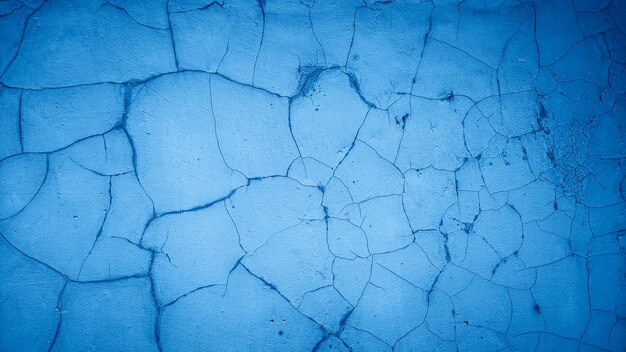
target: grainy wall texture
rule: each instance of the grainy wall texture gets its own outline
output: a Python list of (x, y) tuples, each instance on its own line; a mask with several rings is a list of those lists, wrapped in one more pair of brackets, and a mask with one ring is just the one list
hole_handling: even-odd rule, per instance
[(625, 195), (626, 145), (626, 0), (559, 0), (361, 1), (352, 0), (7, 0), (0, 3), (0, 351), (622, 351), (626, 350)]

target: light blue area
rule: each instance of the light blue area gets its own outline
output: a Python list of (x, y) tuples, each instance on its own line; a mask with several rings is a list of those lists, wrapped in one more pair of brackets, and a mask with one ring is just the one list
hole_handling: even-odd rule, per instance
[(626, 2), (618, 0), (431, 1), (285, 0), (8, 0), (0, 3), (0, 351), (626, 351), (626, 131)]

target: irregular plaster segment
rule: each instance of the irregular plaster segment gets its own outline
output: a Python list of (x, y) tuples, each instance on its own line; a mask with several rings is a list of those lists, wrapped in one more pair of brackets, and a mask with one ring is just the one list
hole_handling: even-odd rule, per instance
[(259, 2), (263, 16), (263, 22), (261, 42), (255, 60), (252, 82), (255, 85), (284, 96), (294, 96), (298, 91), (301, 83), (312, 69), (323, 64), (323, 50), (316, 40), (314, 30), (309, 21), (309, 8), (302, 2), (295, 0), (285, 0), (281, 1), (265, 1)]
[(77, 87), (24, 92), (21, 101), (21, 116), (20, 131), (23, 141), (23, 147), (25, 152), (49, 152), (66, 147), (82, 139), (95, 135), (106, 133), (121, 122), (123, 113), (123, 92), (120, 86), (106, 83), (81, 87)]
[(396, 343), (394, 351), (404, 351), (408, 352), (413, 350), (414, 346), (426, 345), (429, 346), (437, 346), (438, 350), (444, 351), (455, 350), (456, 347), (453, 341), (445, 340), (440, 339), (436, 334), (434, 334), (424, 323), (417, 328), (413, 330)]
[(371, 259), (367, 258), (344, 259), (338, 258), (333, 261), (333, 285), (344, 298), (354, 306), (357, 305), (369, 280), (371, 273)]
[(392, 352), (392, 346), (381, 340), (371, 333), (357, 328), (354, 328), (348, 325), (342, 332), (340, 336), (342, 340), (346, 342), (351, 347), (353, 351), (360, 352), (365, 352), (371, 350), (375, 351), (388, 352)]
[[(45, 265), (25, 256), (14, 248), (5, 238), (0, 238), (0, 262), (4, 268), (0, 274), (0, 301), (4, 303), (0, 307), (0, 323), (3, 327), (0, 331), (0, 349), (7, 350), (41, 351), (47, 349), (54, 337), (59, 320), (59, 316), (57, 308), (58, 297), (63, 288), (65, 283), (61, 275)], [(28, 306), (28, 312), (23, 311)], [(25, 276), (29, 280), (23, 280)]]
[(360, 225), (368, 239), (368, 247), (371, 253), (381, 253), (399, 249), (408, 245), (415, 239), (402, 203), (402, 197), (398, 195), (392, 195), (369, 199), (358, 206), (362, 214), (363, 221)]
[(325, 235), (326, 225), (321, 221), (314, 221), (295, 226), (276, 233), (267, 239), (265, 244), (243, 258), (242, 263), (253, 273), (273, 285), (294, 305), (299, 305), (308, 292), (313, 291), (332, 284), (332, 265), (333, 257), (328, 248)]
[(363, 258), (369, 256), (368, 241), (365, 232), (359, 227), (345, 220), (330, 218), (327, 225), (327, 234), (329, 250), (337, 257), (341, 258), (352, 259), (359, 257)]
[(106, 345), (113, 349), (121, 349), (128, 348), (149, 351), (154, 351), (158, 350), (157, 342), (155, 334), (156, 308), (152, 299), (150, 281), (146, 278), (133, 278), (112, 282), (88, 283), (68, 283), (61, 296), (59, 307), (61, 311), (61, 321), (57, 335), (51, 350), (55, 351), (76, 350), (84, 350), (96, 346)]
[(169, 3), (167, 0), (150, 0), (146, 1), (132, 0), (111, 0), (107, 3), (124, 12), (136, 22), (149, 28), (158, 29), (168, 29), (168, 14), (167, 14)]
[(403, 136), (404, 123), (402, 121), (405, 114), (403, 108), (399, 106), (400, 109), (397, 114), (392, 107), (387, 111), (376, 109), (371, 109), (368, 113), (365, 121), (359, 130), (358, 139), (372, 148), (383, 158), (389, 161), (395, 160), (399, 150), (398, 146)]
[(314, 1), (309, 7), (309, 19), (316, 39), (323, 51), (324, 64), (327, 66), (339, 66), (345, 64), (347, 58), (350, 50), (353, 36), (353, 24), (354, 14), (358, 7), (362, 6), (362, 2), (357, 0), (338, 1), (328, 0)]
[[(467, 326), (487, 326), (496, 331), (502, 333), (506, 332), (510, 322), (510, 314), (511, 310), (509, 297), (506, 289), (482, 279), (475, 279), (468, 287), (458, 294), (452, 297), (455, 313), (454, 320)], [(476, 305), (477, 300), (486, 303), (483, 305)]]
[(236, 192), (226, 203), (228, 211), (237, 226), (240, 235), (242, 247), (250, 254), (267, 243), (271, 237), (311, 220), (320, 220), (325, 217), (321, 206), (322, 198), (321, 192), (315, 187), (304, 186), (291, 179), (282, 177), (274, 177), (253, 182), (240, 192)]
[(6, 159), (0, 163), (0, 219), (4, 219), (16, 215), (28, 205), (40, 190), (44, 182), (48, 172), (48, 159), (46, 155), (38, 154), (22, 154)]
[(255, 0), (235, 0), (225, 2), (221, 7), (219, 2), (207, 1), (201, 1), (197, 4), (188, 4), (184, 6), (174, 1), (170, 1), (169, 6), (172, 12), (170, 16), (174, 41), (181, 69), (191, 69), (218, 72), (237, 81), (252, 85), (255, 60), (261, 41), (264, 21), (262, 11)]
[(589, 274), (586, 268), (586, 264), (582, 258), (572, 256), (537, 269), (537, 281), (531, 291), (546, 322), (546, 331), (565, 337), (576, 339), (583, 333), (590, 314), (589, 293), (586, 288)]
[[(61, 87), (102, 82), (122, 82), (134, 80), (143, 80), (154, 75), (176, 70), (175, 59), (170, 34), (167, 29), (154, 29), (138, 23), (126, 13), (113, 6), (103, 6), (102, 2), (93, 0), (85, 1), (62, 0), (58, 1), (45, 2), (33, 16), (29, 16), (14, 58), (0, 78), (5, 85), (37, 89), (49, 87)], [(112, 28), (122, 28), (125, 30), (108, 30)]]
[(361, 142), (356, 142), (350, 152), (337, 168), (334, 174), (339, 179), (345, 184), (349, 191), (352, 199), (356, 202), (361, 202), (372, 198), (402, 193), (403, 178), (401, 172), (392, 164), (388, 161), (380, 157), (373, 149)]
[[(444, 99), (452, 94), (467, 96), (474, 100), (480, 100), (486, 97), (497, 94), (497, 76), (495, 68), (463, 51), (443, 41), (432, 39), (427, 42), (418, 68), (414, 76), (413, 85), (409, 90), (412, 94), (433, 99)], [(441, 72), (447, 72), (443, 76)]]
[(483, 157), (480, 161), (480, 166), (485, 182), (486, 188), (492, 193), (517, 189), (535, 180), (531, 172), (527, 158), (524, 158), (524, 148), (518, 140), (512, 139), (506, 142), (503, 149), (499, 155), (492, 157)]
[(238, 187), (246, 183), (246, 178), (239, 172), (229, 168), (222, 155), (216, 132), (211, 101), (211, 76), (204, 73), (183, 73), (163, 76), (149, 82), (137, 92), (129, 108), (128, 117), (125, 126), (133, 143), (136, 155), (136, 172), (141, 183), (153, 202), (158, 213), (188, 209), (206, 204), (224, 197)]
[(407, 247), (394, 252), (382, 254), (374, 258), (374, 267), (378, 266), (377, 270), (383, 269), (395, 274), (415, 286), (427, 291), (433, 285), (440, 270), (431, 263), (423, 250), (416, 244), (412, 244)]
[(335, 168), (348, 152), (356, 137), (357, 133), (365, 118), (368, 110), (367, 104), (363, 101), (356, 91), (351, 78), (337, 69), (313, 73), (305, 84), (300, 95), (294, 98), (291, 104), (290, 115), (290, 123), (295, 140), (303, 157), (311, 157), (331, 167)]
[[(74, 279), (78, 277), (83, 260), (88, 254), (105, 220), (110, 204), (110, 182), (108, 177), (99, 176), (85, 169), (68, 159), (50, 157), (47, 174), (40, 189), (25, 208), (18, 214), (8, 219), (0, 221), (0, 230), (11, 243), (25, 253), (47, 264), (67, 276)], [(82, 189), (78, 193), (77, 188)]]
[(20, 130), (21, 117), (20, 116), (20, 104), (21, 94), (19, 90), (14, 90), (5, 88), (0, 90), (0, 106), (2, 106), (2, 111), (0, 111), (0, 139), (3, 141), (0, 144), (0, 160), (19, 153), (22, 151), (22, 142)]
[(300, 158), (294, 160), (291, 164), (288, 171), (288, 176), (307, 186), (323, 186), (328, 185), (331, 178), (334, 172), (332, 168), (310, 157)]
[(145, 250), (121, 237), (104, 237), (94, 242), (93, 246), (89, 254), (82, 263), (79, 279), (85, 281), (89, 281), (112, 280), (121, 278), (141, 275), (145, 275), (149, 271), (151, 260), (151, 253)]
[(155, 282), (155, 294), (160, 304), (167, 304), (195, 289), (211, 285), (223, 285), (227, 283), (230, 271), (234, 268), (240, 258), (245, 254), (239, 243), (237, 230), (225, 208), (224, 203), (220, 202), (208, 208), (186, 213), (166, 215), (151, 222), (143, 236), (141, 245), (157, 252), (151, 267), (151, 274)]
[(310, 351), (323, 336), (322, 330), (315, 322), (301, 314), (270, 286), (259, 278), (255, 277), (242, 267), (238, 267), (231, 275), (228, 287), (219, 286), (202, 289), (189, 294), (163, 310), (159, 330), (161, 336), (169, 336), (162, 343), (164, 350), (174, 349), (181, 343), (196, 351), (208, 351), (212, 347), (225, 351), (255, 350), (262, 351), (290, 350), (295, 351)]
[[(367, 286), (359, 303), (348, 320), (347, 324), (356, 328), (370, 332), (386, 343), (392, 346), (404, 335), (421, 324), (425, 316), (427, 308), (426, 293), (385, 269), (379, 268), (380, 274), (376, 276), (376, 282)], [(400, 304), (405, 298), (414, 303), (410, 307)], [(395, 324), (380, 324), (384, 321), (395, 321)]]
[[(540, 56), (540, 63), (545, 65), (553, 63), (559, 59), (569, 48), (573, 43), (583, 38), (576, 23), (576, 17), (572, 2), (562, 0), (550, 2), (539, 2), (534, 5), (535, 26), (536, 30), (535, 36)], [(554, 21), (553, 17), (555, 13), (559, 13), (562, 17), (562, 21)]]
[(261, 90), (242, 85), (214, 75), (211, 79), (211, 91), (212, 111), (216, 124), (216, 128), (220, 149), (225, 160), (230, 167), (240, 171), (248, 177), (259, 177), (286, 174), (288, 167), (298, 155), (297, 147), (290, 132), (288, 99), (276, 96)]
[(109, 237), (125, 239), (135, 244), (139, 243), (146, 226), (151, 218), (154, 216), (154, 212), (152, 203), (133, 173), (122, 174), (111, 179), (111, 205), (107, 214), (107, 222), (103, 225), (102, 234)]
[[(302, 301), (298, 308), (303, 313), (313, 319), (329, 331), (336, 332), (342, 328), (344, 318), (351, 312), (353, 307), (349, 304), (333, 286), (326, 286), (308, 293), (304, 296)], [(335, 346), (340, 349), (343, 344), (337, 341)]]
[(61, 152), (73, 161), (89, 170), (102, 175), (111, 176), (115, 176), (130, 173), (134, 170), (133, 163), (133, 154), (130, 142), (124, 131), (120, 129), (115, 129), (105, 134), (88, 138), (73, 145)]
[(505, 11), (499, 11), (499, 2), (483, 3), (476, 1), (469, 1), (459, 4), (455, 3), (441, 4), (434, 9), (430, 37), (457, 47), (493, 67), (498, 65), (511, 37), (519, 31), (521, 26), (528, 26), (532, 28), (533, 23), (525, 19), (532, 17), (532, 5), (527, 3), (508, 3)]
[(453, 98), (447, 101), (436, 101), (414, 98), (410, 105), (412, 113), (405, 116), (404, 131), (395, 163), (401, 170), (405, 171), (411, 168), (416, 169), (424, 169), (431, 166), (438, 169), (454, 170), (462, 164), (464, 158), (469, 156), (464, 143), (463, 119), (472, 105), (471, 101), (465, 98)]
[(364, 97), (378, 107), (387, 108), (396, 99), (394, 93), (411, 91), (416, 69), (421, 61), (425, 41), (431, 27), (433, 4), (426, 2), (411, 3), (397, 2), (375, 4), (371, 7), (359, 7), (355, 12), (353, 18), (353, 35), (350, 49), (346, 64), (347, 69), (354, 74), (360, 84), (360, 88)]
[(402, 200), (412, 227), (416, 230), (425, 230), (437, 228), (445, 211), (457, 201), (454, 173), (447, 171), (429, 168), (420, 171), (410, 170), (405, 175), (405, 182)]

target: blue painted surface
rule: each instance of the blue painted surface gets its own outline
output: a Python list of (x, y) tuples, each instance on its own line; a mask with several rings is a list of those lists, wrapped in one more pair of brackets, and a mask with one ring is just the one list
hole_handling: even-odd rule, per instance
[(626, 351), (625, 195), (626, 56), (626, 2), (573, 0), (495, 1), (219, 0), (63, 0), (31, 1), (9, 0), (0, 5), (0, 351)]

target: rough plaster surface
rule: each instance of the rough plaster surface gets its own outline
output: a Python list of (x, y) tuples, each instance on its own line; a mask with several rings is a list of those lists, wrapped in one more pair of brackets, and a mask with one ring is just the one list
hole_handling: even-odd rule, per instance
[(626, 351), (625, 197), (626, 143), (626, 1), (580, 0), (491, 1), (221, 0), (9, 0), (0, 2), (0, 351)]

